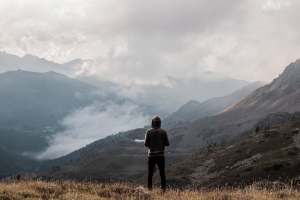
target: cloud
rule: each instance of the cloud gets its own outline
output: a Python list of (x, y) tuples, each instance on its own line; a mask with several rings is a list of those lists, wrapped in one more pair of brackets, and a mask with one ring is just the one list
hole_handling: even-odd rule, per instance
[(263, 9), (268, 10), (272, 10), (270, 9), (276, 10), (280, 9), (284, 6), (288, 6), (291, 4), (287, 1), (278, 1), (276, 2), (272, 0), (268, 0), (263, 6)]
[(120, 105), (116, 104), (113, 102), (100, 103), (96, 101), (91, 105), (75, 111), (63, 119), (61, 123), (62, 126), (66, 127), (65, 131), (56, 133), (53, 137), (49, 138), (49, 147), (43, 152), (36, 154), (35, 157), (39, 159), (53, 159), (65, 155), (86, 145), (94, 141), (105, 137), (109, 135), (118, 133), (122, 131), (132, 130), (138, 127), (142, 127), (150, 123), (151, 119), (149, 116), (144, 116), (137, 106), (127, 102)]
[(146, 92), (141, 88), (142, 87), (136, 86), (128, 87), (120, 85), (116, 86), (113, 86), (109, 88), (111, 92), (113, 92), (118, 95), (116, 96), (120, 98), (125, 98), (132, 99), (136, 101), (139, 94), (142, 94)]
[(22, 56), (29, 53), (60, 63), (79, 58), (86, 60), (93, 60), (77, 70), (77, 74), (88, 73), (99, 76), (99, 78), (116, 82), (121, 82), (127, 85), (168, 83), (166, 77), (171, 76), (176, 78), (185, 77), (194, 78), (206, 71), (217, 72), (234, 78), (252, 81), (257, 80), (269, 81), (278, 76), (289, 63), (299, 58), (299, 29), (298, 25), (300, 2), (295, 0), (230, 0), (226, 1), (208, 0), (175, 1), (169, 0), (158, 0), (142, 2), (138, 0), (86, 1), (75, 0), (47, 1), (40, 2), (35, 0), (22, 1), (18, 0), (0, 2), (0, 36), (0, 50)]

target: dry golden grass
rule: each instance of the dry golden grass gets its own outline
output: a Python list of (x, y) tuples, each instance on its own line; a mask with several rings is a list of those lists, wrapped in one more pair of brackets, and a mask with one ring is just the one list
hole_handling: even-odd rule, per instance
[(135, 185), (116, 183), (93, 183), (89, 182), (81, 183), (77, 183), (72, 181), (54, 182), (47, 182), (39, 180), (23, 180), (19, 181), (15, 180), (7, 180), (0, 183), (0, 200), (31, 199), (144, 199), (148, 200), (152, 199), (159, 200), (163, 199), (182, 200), (198, 200), (213, 199), (218, 200), (241, 199), (300, 199), (300, 194), (296, 188), (292, 188), (285, 185), (284, 188), (279, 189), (271, 186), (265, 187), (253, 184), (253, 185), (243, 189), (232, 189), (228, 188), (216, 189), (187, 189), (183, 190), (177, 189), (167, 189), (166, 192), (162, 192), (159, 188), (155, 188), (150, 192), (145, 188), (141, 186), (136, 187)]

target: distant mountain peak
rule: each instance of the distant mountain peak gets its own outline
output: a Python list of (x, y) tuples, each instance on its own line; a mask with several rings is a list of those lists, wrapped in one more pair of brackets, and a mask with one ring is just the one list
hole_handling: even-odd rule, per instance
[(37, 60), (41, 61), (45, 61), (50, 62), (52, 61), (49, 61), (44, 58), (40, 58)]
[(24, 59), (32, 61), (37, 61), (35, 60), (41, 59), (39, 57), (29, 54), (27, 54), (23, 56)]
[(68, 62), (62, 64), (63, 66), (68, 67), (72, 67), (72, 66), (80, 64), (83, 60), (82, 60), (78, 58), (73, 60), (72, 60)]
[(200, 104), (198, 101), (194, 100), (190, 100), (184, 105), (192, 105), (196, 104), (196, 105)]
[(49, 71), (42, 74), (44, 74), (54, 76), (58, 76), (62, 77), (69, 78), (69, 77), (63, 74), (53, 71)]

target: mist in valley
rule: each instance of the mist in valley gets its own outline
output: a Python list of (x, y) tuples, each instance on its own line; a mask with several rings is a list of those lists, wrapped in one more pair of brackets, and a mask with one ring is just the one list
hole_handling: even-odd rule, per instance
[[(39, 159), (53, 159), (67, 154), (95, 141), (110, 135), (125, 131), (131, 130), (137, 128), (141, 128), (149, 124), (151, 119), (150, 116), (146, 116), (138, 110), (138, 106), (128, 102), (120, 105), (111, 102), (101, 103), (96, 100), (93, 104), (84, 108), (74, 111), (63, 119), (60, 124), (65, 130), (57, 133), (48, 138), (49, 146), (44, 152), (39, 153), (35, 153), (35, 157)], [(28, 155), (32, 155), (32, 153), (27, 153)]]

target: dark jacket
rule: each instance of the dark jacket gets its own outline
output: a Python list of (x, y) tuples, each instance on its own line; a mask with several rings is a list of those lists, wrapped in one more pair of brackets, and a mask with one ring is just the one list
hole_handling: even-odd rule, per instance
[(166, 130), (160, 128), (161, 126), (161, 121), (159, 117), (158, 116), (154, 116), (152, 120), (151, 129), (147, 130), (145, 135), (145, 139), (144, 143), (147, 148), (148, 146), (148, 155), (149, 157), (164, 156), (165, 146), (169, 146), (169, 142)]

